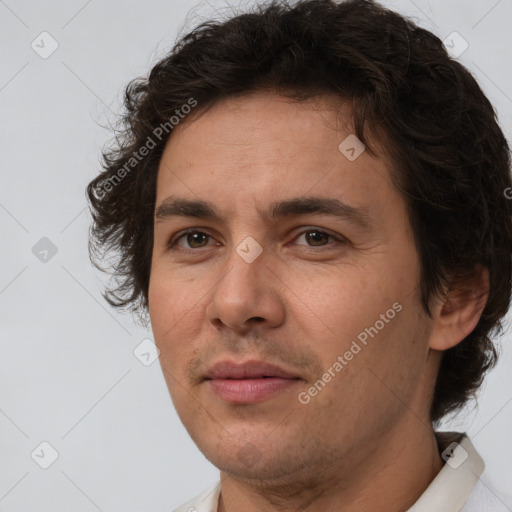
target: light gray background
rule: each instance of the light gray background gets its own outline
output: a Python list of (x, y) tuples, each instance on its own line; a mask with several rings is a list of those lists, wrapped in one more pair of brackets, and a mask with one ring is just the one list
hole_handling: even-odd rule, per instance
[[(88, 263), (87, 232), (90, 220), (85, 201), (85, 186), (99, 170), (99, 151), (112, 134), (106, 128), (119, 110), (123, 87), (131, 78), (144, 74), (172, 46), (178, 33), (193, 26), (198, 17), (212, 15), (225, 2), (147, 1), (82, 0), (66, 1), (0, 0), (0, 337), (0, 510), (5, 512), (54, 511), (170, 511), (216, 481), (219, 473), (194, 446), (174, 411), (157, 361), (146, 367), (132, 353), (142, 340), (151, 337), (151, 332), (135, 326), (130, 315), (119, 315), (99, 296), (105, 278)], [(412, 17), (443, 39), (456, 30), (470, 45), (459, 59), (471, 69), (499, 112), (500, 120), (509, 141), (512, 124), (511, 28), (512, 4), (510, 0), (447, 1), (397, 0), (382, 3)], [(512, 442), (509, 436), (512, 423), (512, 356), (509, 333), (502, 337), (503, 353), (500, 364), (487, 379), (478, 407), (445, 427), (468, 431), (487, 463), (485, 480), (492, 483), (512, 510)], [(48, 59), (41, 58), (30, 46), (43, 30), (49, 32), (60, 46)], [(42, 469), (30, 456), (43, 440), (51, 444), (60, 455), (48, 469)], [(58, 252), (44, 264), (31, 250), (45, 236), (55, 244)], [(33, 457), (41, 462), (50, 452), (43, 447)]]

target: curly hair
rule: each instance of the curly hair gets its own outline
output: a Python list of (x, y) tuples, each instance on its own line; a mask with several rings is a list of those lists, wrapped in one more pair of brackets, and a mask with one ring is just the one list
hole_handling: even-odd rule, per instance
[(355, 134), (372, 151), (367, 131), (378, 133), (393, 164), (391, 175), (394, 185), (406, 202), (420, 263), (422, 307), (429, 316), (430, 298), (471, 278), (479, 264), (488, 269), (490, 281), (489, 296), (476, 328), (461, 342), (443, 353), (430, 410), (431, 422), (437, 423), (447, 414), (458, 410), (477, 393), (486, 373), (495, 365), (499, 354), (489, 336), (504, 330), (501, 321), (509, 308), (511, 289), (512, 206), (506, 191), (511, 191), (510, 152), (493, 107), (469, 71), (449, 55), (439, 38), (408, 19), (370, 0), (300, 0), (291, 5), (284, 0), (274, 0), (225, 19), (205, 21), (179, 39), (172, 50), (151, 69), (148, 78), (135, 78), (125, 87), (124, 109), (115, 138), (102, 149), (102, 172), (86, 186), (93, 220), (89, 235), (89, 253), (92, 264), (106, 273), (104, 254), (115, 250), (114, 284), (102, 295), (112, 306), (138, 312), (140, 320), (147, 319), (157, 172), (164, 146), (172, 133), (172, 118), (190, 122), (219, 100), (259, 90), (271, 90), (296, 101), (332, 93), (351, 104)]

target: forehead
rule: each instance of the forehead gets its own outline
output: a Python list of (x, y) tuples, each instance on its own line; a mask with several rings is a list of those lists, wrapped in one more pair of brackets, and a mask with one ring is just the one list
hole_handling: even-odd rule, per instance
[(254, 196), (265, 198), (332, 195), (333, 191), (339, 200), (362, 204), (365, 196), (375, 194), (380, 186), (384, 194), (391, 192), (387, 160), (382, 156), (372, 156), (364, 150), (358, 158), (351, 160), (340, 149), (348, 138), (354, 138), (350, 108), (346, 102), (331, 96), (316, 97), (299, 102), (274, 94), (260, 92), (234, 98), (223, 99), (207, 110), (181, 122), (173, 131), (165, 148), (159, 167), (157, 187), (157, 203), (170, 195), (185, 195), (191, 198), (204, 199), (204, 193), (227, 206), (235, 194), (239, 205), (243, 205), (243, 198)]
[[(277, 149), (281, 150), (279, 154), (286, 154), (287, 147), (300, 145), (312, 151), (318, 151), (330, 142), (324, 138), (328, 130), (333, 139), (337, 139), (340, 132), (353, 132), (351, 110), (348, 103), (335, 96), (317, 96), (298, 102), (271, 92), (252, 92), (242, 96), (225, 98), (215, 103), (205, 110), (195, 110), (189, 119), (185, 118), (173, 131), (166, 147), (180, 157), (181, 146), (193, 144), (197, 150), (203, 152), (209, 150), (211, 145), (215, 145), (215, 149), (234, 152), (244, 146), (255, 156), (257, 148), (269, 156), (275, 154)], [(265, 147), (256, 148), (256, 142), (265, 142)]]

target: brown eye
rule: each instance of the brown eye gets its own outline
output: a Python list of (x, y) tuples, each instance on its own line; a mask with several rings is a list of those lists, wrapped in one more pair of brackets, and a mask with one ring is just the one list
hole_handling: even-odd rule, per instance
[[(196, 230), (191, 230), (184, 233), (168, 245), (171, 249), (174, 245), (178, 245), (187, 249), (194, 249), (206, 247), (211, 236), (207, 234)], [(185, 241), (187, 245), (183, 245), (181, 241)]]
[(305, 230), (297, 237), (297, 240), (304, 236), (305, 243), (300, 243), (297, 245), (306, 245), (310, 247), (324, 247), (333, 244), (328, 242), (331, 239), (335, 241), (334, 244), (343, 242), (343, 240), (322, 230), (310, 228), (311, 229)]
[(305, 240), (311, 245), (315, 246), (322, 245), (328, 240), (329, 236), (328, 234), (318, 231), (310, 231), (305, 233)]
[(186, 240), (189, 245), (193, 248), (196, 247), (202, 247), (206, 245), (205, 240), (207, 244), (207, 241), (208, 235), (204, 235), (206, 234), (199, 232), (196, 232), (192, 233), (188, 233), (186, 236)]

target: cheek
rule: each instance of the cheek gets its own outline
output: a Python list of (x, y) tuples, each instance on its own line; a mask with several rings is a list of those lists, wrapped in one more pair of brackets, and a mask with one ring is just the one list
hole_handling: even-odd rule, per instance
[(303, 278), (297, 278), (293, 289), (294, 295), (289, 298), (295, 303), (295, 314), (305, 331), (311, 335), (311, 339), (323, 339), (322, 345), (337, 350), (341, 350), (367, 326), (372, 324), (379, 318), (379, 314), (384, 312), (392, 305), (393, 300), (387, 299), (388, 295), (380, 284), (368, 273), (363, 277), (364, 272), (352, 266), (346, 266), (332, 271), (324, 275), (318, 275), (310, 282), (305, 282)]
[(160, 342), (164, 332), (169, 329), (169, 324), (172, 325), (173, 317), (176, 311), (173, 302), (171, 288), (165, 280), (160, 278), (157, 273), (152, 273), (148, 291), (149, 313), (152, 327), (155, 338), (155, 342)]
[(160, 351), (160, 359), (162, 367), (169, 372), (183, 379), (189, 361), (200, 348), (200, 334), (204, 321), (204, 304), (200, 301), (204, 295), (203, 284), (189, 280), (184, 282), (156, 272), (152, 276), (148, 292), (149, 304), (149, 311), (155, 343)]
[[(183, 318), (186, 310), (186, 306), (179, 296), (172, 292), (178, 289), (173, 284), (172, 280), (161, 278), (158, 274), (154, 274), (150, 283), (148, 294), (151, 325), (155, 343), (160, 351), (160, 362), (163, 369), (173, 375), (180, 367), (179, 359), (183, 356), (183, 352), (178, 345), (180, 334), (181, 323), (178, 319)], [(165, 376), (171, 386), (172, 384), (172, 378), (169, 382), (168, 375)]]
[(419, 356), (424, 347), (418, 341), (417, 295), (411, 293), (402, 279), (385, 271), (379, 272), (379, 268), (365, 270), (351, 266), (336, 270), (329, 275), (315, 280), (316, 286), (311, 283), (304, 283), (293, 291), (300, 300), (295, 299), (295, 316), (302, 330), (322, 361), (325, 368), (330, 368), (336, 361), (338, 356), (342, 356), (349, 350), (348, 375), (357, 370), (360, 365), (383, 370), (384, 375), (394, 368), (398, 379), (408, 379), (410, 375), (399, 375), (399, 373), (410, 373), (408, 369), (399, 372), (404, 359)]
[(174, 278), (166, 272), (154, 270), (151, 277), (148, 293), (149, 307), (149, 312), (155, 336), (161, 337), (171, 333), (176, 329), (178, 329), (181, 322), (187, 315), (187, 313), (192, 313), (194, 309), (194, 305), (197, 301), (197, 297), (193, 293), (193, 286), (184, 282)]

